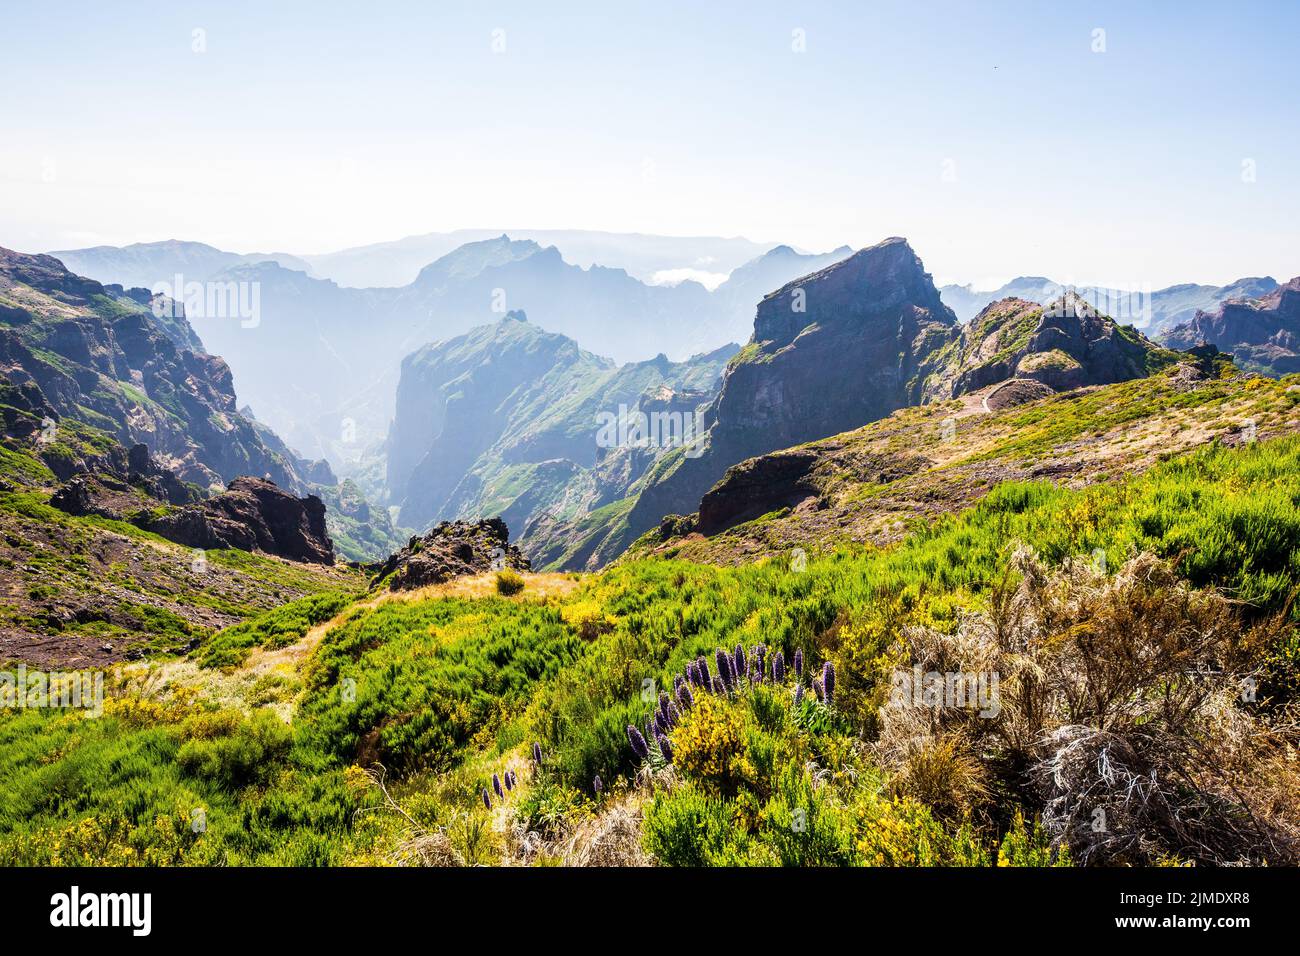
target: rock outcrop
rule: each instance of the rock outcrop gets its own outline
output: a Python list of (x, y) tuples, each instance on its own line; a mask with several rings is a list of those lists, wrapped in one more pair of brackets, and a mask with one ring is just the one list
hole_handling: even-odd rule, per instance
[(926, 399), (957, 397), (1010, 379), (1033, 380), (1057, 392), (1090, 385), (1110, 384), (1144, 376), (1174, 361), (1175, 356), (1155, 345), (1131, 327), (1122, 326), (1096, 310), (1080, 296), (1071, 292), (1045, 306), (1020, 298), (1005, 298), (986, 307), (962, 332), (960, 340), (949, 349), (940, 372), (926, 385)]
[(325, 506), (315, 495), (298, 498), (264, 479), (240, 477), (231, 482), (224, 492), (202, 502), (156, 516), (147, 516), (136, 522), (146, 529), (183, 545), (203, 549), (231, 548), (265, 553), (296, 561), (318, 564), (333, 564), (333, 547), (325, 526)]
[(1281, 376), (1300, 371), (1300, 277), (1292, 279), (1269, 294), (1258, 298), (1244, 298), (1223, 303), (1214, 312), (1200, 312), (1189, 322), (1173, 329), (1162, 340), (1171, 348), (1186, 349), (1206, 342), (1233, 355), (1238, 366), (1245, 370), (1273, 376)]
[(406, 546), (383, 562), (372, 567), (374, 583), (395, 590), (408, 590), (429, 585), (443, 583), (453, 578), (496, 570), (530, 570), (530, 564), (518, 548), (509, 544), (509, 532), (505, 522), (498, 518), (491, 518), (475, 522), (452, 521), (440, 523), (422, 536), (413, 537)]

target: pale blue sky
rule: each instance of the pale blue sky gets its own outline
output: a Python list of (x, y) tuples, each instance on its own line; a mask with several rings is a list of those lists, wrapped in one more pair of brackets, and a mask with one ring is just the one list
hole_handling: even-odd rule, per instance
[[(1019, 274), (1045, 274), (1066, 281), (1124, 284), (1224, 281), (1246, 274), (1300, 275), (1300, 59), (1295, 55), (1300, 3), (873, 2), (817, 3), (189, 3), (8, 3), (0, 71), (0, 244), (25, 250), (175, 238), (198, 239), (238, 251), (314, 252), (460, 227), (585, 228), (677, 234), (741, 235), (819, 250), (907, 235), (937, 278), (985, 283)], [(205, 30), (206, 52), (192, 52), (195, 29)], [(791, 49), (795, 29), (805, 31), (806, 53)], [(493, 30), (504, 30), (504, 52), (493, 52)], [(1254, 161), (1255, 182), (1242, 181), (1245, 161)], [(1104, 30), (1105, 52), (1093, 52), (1097, 29)]]

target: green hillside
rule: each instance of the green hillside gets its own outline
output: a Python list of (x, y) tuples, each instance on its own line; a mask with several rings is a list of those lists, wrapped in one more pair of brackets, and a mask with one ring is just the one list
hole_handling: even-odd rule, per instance
[[(1005, 481), (969, 508), (916, 522), (898, 541), (773, 554), (728, 567), (651, 555), (590, 576), (528, 574), (521, 594), (499, 596), (491, 576), (349, 606), (323, 624), (319, 606), (244, 627), (235, 657), (215, 655), (114, 672), (104, 717), (20, 710), (0, 718), (0, 753), (13, 781), (0, 800), (0, 860), (15, 863), (356, 863), (967, 864), (1296, 862), (1295, 735), (1284, 715), (1300, 684), (1294, 584), (1300, 574), (1300, 438), (1286, 435), (1231, 447), (1215, 442), (1112, 482), (1073, 489), (1044, 481)], [(999, 676), (998, 714), (891, 704), (899, 680), (916, 666), (924, 673)], [(766, 646), (764, 673), (675, 699), (661, 742), (646, 727), (666, 690), (702, 656), (717, 676), (719, 650), (741, 648), (750, 662), (758, 644)], [(1141, 808), (1123, 800), (1135, 785), (1147, 787)], [(830, 667), (832, 693), (816, 688)], [(1108, 828), (1091, 827), (1100, 808)]]

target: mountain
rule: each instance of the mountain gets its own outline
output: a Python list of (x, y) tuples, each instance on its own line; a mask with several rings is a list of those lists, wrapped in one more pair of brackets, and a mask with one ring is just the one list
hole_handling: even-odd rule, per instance
[[(255, 321), (243, 321), (225, 311), (189, 315), (189, 320), (210, 350), (226, 357), (236, 371), (235, 382), (240, 401), (290, 444), (312, 458), (329, 458), (337, 467), (358, 453), (367, 441), (380, 438), (391, 414), (398, 350), (408, 333), (398, 322), (383, 321), (386, 292), (349, 289), (270, 262), (240, 265), (221, 273), (212, 281), (257, 293), (258, 313)], [(407, 350), (424, 340), (413, 336)]]
[(1262, 296), (1277, 288), (1277, 282), (1271, 278), (1243, 278), (1222, 287), (1191, 284), (1181, 284), (1147, 293), (1097, 287), (1074, 288), (1043, 277), (1017, 277), (995, 291), (977, 291), (971, 286), (946, 285), (940, 289), (942, 297), (962, 322), (969, 321), (990, 304), (1008, 298), (1018, 298), (1042, 304), (1058, 299), (1067, 291), (1076, 291), (1100, 311), (1127, 322), (1154, 336), (1175, 325), (1190, 320), (1198, 310), (1211, 311), (1221, 302), (1236, 298)]
[(439, 520), (501, 516), (515, 530), (581, 516), (625, 495), (667, 448), (602, 442), (601, 417), (629, 417), (654, 408), (674, 408), (684, 417), (709, 400), (734, 346), (676, 364), (665, 357), (621, 365), (580, 348), (571, 338), (542, 329), (521, 312), (513, 312), (501, 321), (416, 351), (403, 360), (394, 419), (388, 440), (387, 484), (391, 502), (400, 507), (400, 523), (421, 529)]
[(1232, 353), (1243, 368), (1276, 377), (1300, 371), (1300, 276), (1264, 295), (1224, 302), (1211, 312), (1199, 311), (1191, 321), (1173, 328), (1162, 340), (1172, 348), (1189, 348), (1205, 342)]
[(1200, 311), (1213, 312), (1221, 303), (1244, 298), (1259, 298), (1270, 294), (1278, 288), (1278, 282), (1271, 277), (1247, 277), (1221, 287), (1191, 284), (1185, 284), (1168, 287), (1152, 294), (1152, 319), (1144, 328), (1149, 335), (1156, 336), (1190, 320)]
[[(72, 274), (57, 259), (0, 249), (0, 372), (17, 385), (36, 385), (57, 420), (72, 419), (106, 432), (125, 446), (145, 443), (156, 458), (182, 478), (206, 488), (246, 474), (266, 475), (283, 487), (302, 490), (306, 485), (287, 449), (269, 447), (255, 427), (237, 411), (230, 370), (220, 357), (179, 348), (156, 322), (152, 310), (133, 297), (115, 293), (94, 280)], [(64, 466), (46, 457), (56, 472)]]
[[(1065, 390), (1144, 377), (1176, 360), (1175, 355), (1101, 313), (1072, 292), (1045, 306), (1016, 297), (994, 303), (963, 328), (943, 302), (918, 258), (904, 240), (895, 237), (769, 293), (757, 306), (752, 339), (729, 365), (717, 400), (704, 415), (708, 430), (688, 456), (681, 448), (659, 460), (632, 497), (581, 519), (549, 529), (551, 543), (533, 549), (539, 566), (597, 567), (615, 559), (639, 535), (661, 523), (674, 528), (675, 516), (699, 511), (701, 523), (736, 520), (743, 493), (719, 510), (706, 504), (712, 488), (732, 466), (761, 454), (847, 431), (909, 406), (946, 401), (1003, 382), (989, 400), (996, 407)], [(764, 470), (737, 479), (742, 485), (773, 486), (775, 498), (802, 497), (801, 452), (796, 449)]]
[(517, 308), (527, 310), (537, 323), (583, 342), (585, 346), (624, 361), (666, 352), (676, 359), (719, 347), (709, 292), (693, 281), (671, 286), (648, 286), (620, 270), (596, 266), (586, 269), (565, 262), (556, 249), (502, 236), (461, 246), (424, 267), (409, 285), (395, 289), (352, 289), (270, 262), (244, 263), (213, 276), (212, 284), (234, 288), (257, 304), (257, 316), (250, 321), (220, 310), (190, 312), (189, 321), (210, 350), (227, 357), (235, 369), (239, 397), (292, 445), (311, 457), (327, 457), (338, 467), (363, 468), (392, 420), (400, 358), (426, 343), (451, 338)]
[[(249, 406), (292, 446), (308, 456), (324, 458), (375, 492), (375, 464), (391, 419), (401, 357), (427, 343), (452, 338), (515, 309), (526, 310), (534, 322), (619, 362), (640, 361), (661, 353), (680, 361), (747, 336), (754, 306), (764, 293), (847, 254), (847, 249), (813, 257), (783, 246), (740, 261), (759, 247), (741, 240), (702, 240), (691, 263), (736, 272), (713, 293), (695, 281), (651, 286), (620, 268), (572, 263), (554, 246), (498, 235), (444, 248), (439, 243), (419, 245), (421, 255), (443, 254), (422, 262), (407, 285), (391, 288), (349, 288), (281, 262), (237, 256), (192, 242), (150, 245), (150, 267), (172, 285), (177, 272), (189, 283), (204, 274), (199, 291), (186, 299), (188, 322), (178, 327), (198, 334), (188, 347), (222, 355), (230, 362), (241, 404)], [(673, 241), (631, 236), (624, 239), (657, 266), (682, 260)], [(74, 261), (90, 260), (111, 273), (111, 262), (123, 266), (126, 283), (141, 274), (125, 249), (115, 259), (104, 250), (81, 250), (63, 254)]]
[(99, 246), (72, 250), (53, 251), (48, 254), (60, 260), (70, 271), (104, 282), (154, 290), (160, 284), (174, 285), (177, 273), (186, 281), (206, 282), (226, 270), (242, 264), (261, 262), (273, 262), (285, 268), (311, 273), (313, 269), (305, 259), (285, 253), (241, 254), (224, 251), (203, 243), (177, 240), (168, 240), (159, 242), (131, 244), (123, 247)]
[(1231, 358), (1211, 348), (1198, 355), (1179, 354), (1176, 361), (1150, 375), (1065, 392), (1029, 391), (998, 402), (1006, 382), (977, 388), (953, 398), (904, 409), (861, 428), (738, 463), (700, 501), (698, 514), (665, 526), (663, 534), (650, 534), (633, 550), (636, 555), (665, 552), (715, 564), (750, 561), (797, 547), (817, 549), (848, 541), (884, 546), (899, 540), (917, 518), (930, 519), (971, 506), (999, 484), (1043, 480), (1074, 488), (1115, 481), (1148, 469), (1171, 456), (1212, 443), (1234, 446), (1297, 431), (1292, 405), (1283, 388), (1257, 395), (1248, 377), (1233, 369)]
[(1130, 326), (1122, 326), (1096, 310), (1078, 294), (1071, 291), (1046, 306), (1019, 298), (1008, 298), (989, 305), (974, 320), (962, 328), (961, 336), (940, 359), (943, 369), (934, 382), (927, 384), (930, 399), (955, 397), (997, 382), (1015, 379), (1036, 381), (1057, 392), (1090, 385), (1107, 384), (1145, 376), (1175, 360), (1176, 355), (1155, 345)]
[[(240, 476), (266, 478), (295, 495), (316, 494), (332, 506), (325, 519), (345, 558), (379, 558), (401, 543), (401, 535), (382, 510), (372, 511), (356, 486), (341, 486), (327, 462), (305, 460), (247, 409), (237, 409), (231, 371), (222, 358), (187, 346), (199, 342), (180, 305), (138, 289), (124, 290), (70, 273), (57, 259), (0, 250), (0, 374), (13, 395), (22, 395), (26, 408), (41, 410), (36, 420), (50, 419), (50, 436), (35, 449), (42, 462), (64, 480), (82, 472), (101, 470), (124, 449), (143, 444), (164, 469), (204, 489), (220, 488)], [(253, 268), (281, 269), (272, 263)]]
[(968, 322), (991, 303), (1008, 298), (1019, 298), (1043, 304), (1062, 294), (1065, 288), (1053, 280), (1043, 277), (1022, 276), (1012, 279), (995, 291), (979, 291), (968, 285), (945, 285), (939, 290), (943, 300), (953, 311), (961, 322)]
[(758, 305), (751, 340), (727, 365), (719, 396), (703, 416), (707, 431), (689, 447), (675, 449), (656, 463), (636, 497), (606, 511), (595, 524), (589, 518), (555, 532), (564, 547), (555, 562), (564, 567), (598, 566), (614, 559), (628, 544), (667, 515), (695, 511), (701, 497), (734, 463), (764, 452), (832, 434), (883, 417), (898, 408), (921, 401), (933, 356), (959, 336), (957, 321), (941, 300), (919, 259), (904, 240), (894, 237), (771, 292)]
[(751, 332), (756, 304), (772, 290), (780, 288), (792, 280), (812, 273), (848, 257), (854, 251), (846, 245), (826, 254), (806, 254), (798, 252), (787, 245), (780, 245), (736, 268), (723, 283), (713, 290), (722, 335), (729, 341), (745, 341)]
[(676, 237), (577, 230), (469, 229), (443, 233), (431, 233), (324, 254), (303, 256), (317, 274), (347, 287), (396, 287), (410, 284), (423, 267), (461, 246), (487, 240), (506, 232), (515, 239), (558, 248), (566, 261), (585, 268), (594, 265), (623, 269), (630, 275), (649, 284), (669, 273), (683, 271), (725, 275), (740, 265), (768, 251), (774, 244), (757, 243), (741, 238), (701, 237)]

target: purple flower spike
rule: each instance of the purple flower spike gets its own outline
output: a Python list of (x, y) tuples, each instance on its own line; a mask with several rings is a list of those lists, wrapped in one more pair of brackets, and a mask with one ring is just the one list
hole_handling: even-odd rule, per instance
[(492, 777), (492, 788), (499, 799), (504, 799), (504, 794), (501, 781), (498, 774), (494, 773)]
[(487, 788), (483, 788), (482, 793), (482, 799), (486, 808), (491, 810), (492, 806), (490, 794)]
[(803, 654), (801, 649), (796, 649), (794, 653), (793, 664), (796, 677), (802, 677), (803, 665)]
[(671, 702), (669, 703), (668, 722), (670, 728), (675, 727), (679, 721), (681, 716), (681, 712), (676, 703)]
[(683, 683), (677, 690), (677, 699), (682, 709), (688, 709), (693, 706), (694, 700), (690, 685)]
[(673, 758), (673, 753), (671, 745), (666, 735), (661, 735), (656, 738), (661, 754), (667, 762), (672, 762)]
[(506, 790), (509, 791), (513, 790), (514, 784), (513, 775), (513, 771), (507, 771), (504, 776), (504, 785)]
[(596, 775), (593, 780), (593, 792), (599, 795), (603, 790), (603, 783), (600, 776)]
[(804, 687), (802, 683), (797, 683), (795, 687), (794, 698), (794, 704), (797, 708), (802, 704), (804, 697)]
[(835, 671), (832, 662), (828, 660), (824, 663), (822, 681), (825, 702), (829, 705), (833, 705), (833, 699), (835, 683)]
[(532, 746), (532, 757), (534, 762), (539, 765), (542, 761), (542, 751), (539, 742), (535, 742)]
[(772, 668), (773, 680), (778, 683), (783, 682), (785, 677), (785, 661), (783, 652), (779, 650), (773, 655)]
[(716, 661), (718, 669), (718, 674), (727, 690), (732, 687), (734, 680), (732, 673), (732, 661), (730, 655), (722, 649), (718, 649), (715, 653)]
[(726, 688), (725, 683), (720, 676), (715, 675), (712, 679), (711, 689), (715, 694), (722, 695), (726, 693)]
[(749, 668), (749, 664), (742, 644), (737, 644), (733, 654), (733, 663), (734, 673), (737, 679), (743, 676), (748, 676)]
[(627, 727), (627, 735), (631, 746), (636, 756), (641, 759), (646, 759), (649, 753), (649, 749), (643, 736), (639, 730), (633, 725), (629, 724)]

